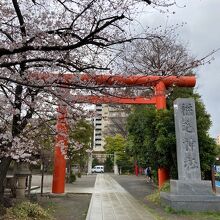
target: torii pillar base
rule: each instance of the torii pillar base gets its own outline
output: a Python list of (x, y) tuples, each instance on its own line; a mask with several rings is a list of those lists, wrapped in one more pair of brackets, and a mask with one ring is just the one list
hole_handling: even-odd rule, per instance
[(52, 193), (61, 194), (61, 193), (65, 193), (65, 179), (66, 171), (66, 161), (64, 157), (61, 152), (60, 147), (56, 147), (55, 151), (54, 166), (53, 178), (52, 189)]

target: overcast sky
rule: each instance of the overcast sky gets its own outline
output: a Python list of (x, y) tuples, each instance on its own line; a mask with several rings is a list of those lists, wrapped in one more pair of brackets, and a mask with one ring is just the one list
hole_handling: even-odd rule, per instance
[[(141, 22), (151, 26), (156, 26), (160, 24), (164, 26), (183, 22), (187, 22), (181, 30), (179, 28), (180, 36), (187, 45), (192, 54), (198, 58), (204, 56), (215, 49), (220, 48), (220, 0), (177, 0), (179, 7), (174, 7), (175, 14), (170, 14), (169, 18), (166, 14), (162, 14), (157, 11), (153, 11), (152, 13), (147, 12), (141, 19)], [(196, 89), (200, 94), (208, 112), (211, 116), (213, 124), (210, 130), (210, 135), (215, 138), (220, 134), (220, 51), (214, 55), (215, 59), (212, 63), (201, 67), (196, 71), (197, 79)], [(182, 6), (186, 5), (186, 7)]]

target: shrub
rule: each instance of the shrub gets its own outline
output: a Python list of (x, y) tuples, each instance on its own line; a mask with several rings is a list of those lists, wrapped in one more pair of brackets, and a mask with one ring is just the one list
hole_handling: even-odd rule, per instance
[(161, 188), (160, 191), (166, 192), (170, 192), (170, 182), (168, 181), (166, 181)]
[(78, 178), (81, 178), (81, 173), (80, 172), (77, 174)]
[(0, 205), (0, 216), (4, 215), (6, 213), (6, 209), (1, 203)]
[(160, 204), (160, 192), (157, 190), (151, 194), (147, 196), (146, 195), (146, 199), (155, 204)]
[(26, 202), (22, 202), (8, 209), (6, 214), (4, 217), (4, 219), (22, 220), (26, 220), (37, 219), (41, 220), (45, 219), (52, 220), (53, 218), (48, 212), (48, 211), (43, 209), (42, 207), (35, 203), (30, 203), (32, 202), (24, 201)]
[(71, 174), (69, 180), (70, 184), (71, 183), (75, 182), (76, 178), (75, 174)]
[(156, 190), (151, 194), (147, 196), (146, 197), (147, 200), (151, 201), (151, 202), (156, 204), (160, 204), (160, 191), (167, 192), (171, 191), (170, 190), (170, 182), (168, 181), (166, 181), (163, 186), (162, 186), (160, 190), (156, 189), (158, 190)]

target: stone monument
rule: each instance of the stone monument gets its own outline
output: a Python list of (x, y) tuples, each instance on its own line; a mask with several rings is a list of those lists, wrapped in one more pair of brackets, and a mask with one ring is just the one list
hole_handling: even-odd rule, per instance
[(214, 194), (212, 190), (211, 181), (207, 181), (201, 180), (201, 174), (197, 130), (195, 104), (194, 100), (191, 98), (179, 98), (175, 100), (174, 105), (175, 128), (176, 134), (177, 163), (178, 167), (178, 180), (170, 180), (170, 193), (161, 192), (161, 198), (162, 202), (170, 206), (176, 210), (188, 210), (195, 211), (216, 210), (220, 210), (220, 198)]

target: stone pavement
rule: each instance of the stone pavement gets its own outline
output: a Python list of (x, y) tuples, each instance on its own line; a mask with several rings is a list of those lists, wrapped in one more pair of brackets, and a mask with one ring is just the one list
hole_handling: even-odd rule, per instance
[(86, 220), (151, 220), (156, 219), (136, 200), (108, 174), (98, 174), (96, 180), (95, 185), (90, 204)]

